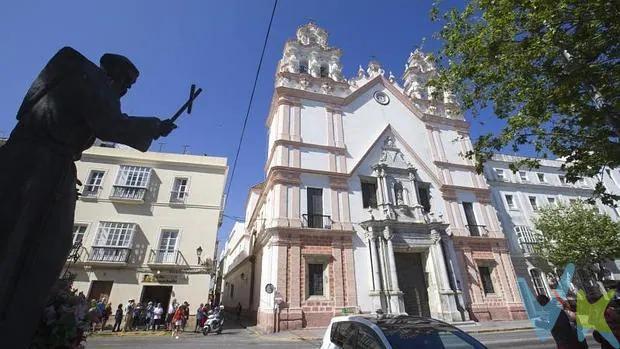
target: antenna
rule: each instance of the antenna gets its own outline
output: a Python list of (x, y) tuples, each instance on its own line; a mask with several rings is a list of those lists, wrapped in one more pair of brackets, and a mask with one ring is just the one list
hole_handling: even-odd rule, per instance
[(164, 145), (166, 145), (166, 143), (164, 142), (160, 142), (158, 143), (159, 145), (159, 152), (162, 152)]
[(183, 154), (187, 154), (187, 150), (189, 147), (189, 145), (185, 144), (187, 145), (183, 145)]

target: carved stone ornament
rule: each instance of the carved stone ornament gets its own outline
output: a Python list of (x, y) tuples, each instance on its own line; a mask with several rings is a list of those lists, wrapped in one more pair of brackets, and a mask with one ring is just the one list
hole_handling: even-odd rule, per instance
[(381, 68), (381, 66), (379, 62), (373, 60), (369, 62), (367, 70), (367, 75), (368, 73), (369, 78), (373, 78), (379, 75), (384, 75), (385, 71)]
[(311, 22), (297, 29), (297, 41), (303, 45), (309, 45), (316, 44), (324, 49), (328, 48), (327, 43), (328, 35), (326, 31), (315, 24)]
[(385, 93), (381, 91), (376, 91), (373, 95), (374, 98), (376, 102), (382, 105), (386, 105), (389, 104), (390, 101), (389, 96)]

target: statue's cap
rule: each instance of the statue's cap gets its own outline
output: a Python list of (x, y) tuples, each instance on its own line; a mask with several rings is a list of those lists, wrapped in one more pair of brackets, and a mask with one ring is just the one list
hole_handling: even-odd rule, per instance
[(139, 76), (139, 71), (133, 63), (126, 57), (118, 54), (107, 53), (100, 57), (100, 64), (102, 68), (109, 72), (113, 71), (117, 71), (118, 69), (122, 69), (126, 71), (132, 72), (136, 77)]

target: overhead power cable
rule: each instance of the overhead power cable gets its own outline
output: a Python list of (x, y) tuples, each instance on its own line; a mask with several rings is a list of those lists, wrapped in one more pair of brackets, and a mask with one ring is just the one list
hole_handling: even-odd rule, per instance
[[(265, 52), (275, 13), (278, 1), (279, 0), (274, 0), (273, 8), (271, 14), (270, 20), (264, 40), (262, 50), (256, 72), (252, 90), (246, 112), (237, 148), (232, 167), (231, 173), (226, 191), (226, 201), (225, 206), (227, 206), (230, 191), (234, 178), (236, 170), (238, 159), (243, 141), (246, 128), (256, 89), (257, 84), (261, 69)], [(222, 210), (225, 211), (226, 207)]]

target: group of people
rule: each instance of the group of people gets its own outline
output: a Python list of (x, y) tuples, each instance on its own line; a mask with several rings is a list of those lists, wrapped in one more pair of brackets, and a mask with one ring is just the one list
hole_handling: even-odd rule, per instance
[[(565, 300), (560, 297), (555, 297), (558, 301), (562, 308), (559, 313), (558, 317), (551, 329), (551, 334), (556, 344), (558, 349), (587, 349), (588, 345), (586, 339), (580, 342), (577, 333), (577, 316), (576, 301), (572, 299), (570, 300)], [(613, 336), (620, 342), (620, 282), (616, 288), (616, 295), (608, 304), (603, 314), (604, 318), (610, 329)], [(594, 340), (600, 344), (602, 349), (610, 349), (614, 347), (602, 334), (595, 330), (593, 333)], [(547, 305), (551, 300), (545, 295), (539, 295), (536, 300), (543, 306)], [(591, 294), (586, 297), (588, 302), (592, 304), (596, 302), (600, 297)]]
[(121, 331), (121, 324), (124, 316), (125, 320), (123, 331), (142, 330), (158, 330), (163, 323), (162, 322), (164, 311), (161, 303), (155, 303), (149, 300), (146, 304), (140, 303), (136, 303), (134, 299), (130, 299), (123, 310), (123, 304), (118, 305), (115, 315), (115, 324), (112, 331), (117, 332)]
[[(90, 324), (90, 328), (92, 332), (96, 331), (98, 326), (102, 332), (103, 331), (112, 313), (112, 303), (106, 302), (106, 298), (103, 298), (98, 301), (94, 300), (90, 300), (89, 308), (87, 314)], [(83, 293), (79, 295), (83, 298)]]

